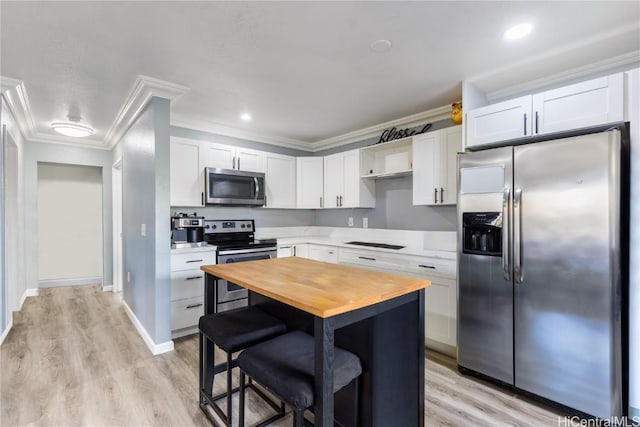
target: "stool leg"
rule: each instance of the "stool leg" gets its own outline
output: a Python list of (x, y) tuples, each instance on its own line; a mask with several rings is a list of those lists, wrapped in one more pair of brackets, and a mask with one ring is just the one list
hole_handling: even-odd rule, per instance
[(359, 386), (360, 378), (359, 376), (355, 378), (354, 391), (354, 423), (353, 425), (357, 427), (359, 426)]
[(294, 413), (293, 426), (296, 427), (303, 427), (304, 425), (304, 410), (294, 409)]
[(231, 373), (232, 369), (232, 353), (227, 353), (227, 425), (230, 427), (232, 426), (232, 377)]
[(201, 406), (203, 405), (205, 401), (203, 397), (202, 398), (203, 382), (204, 373), (203, 371), (204, 367), (203, 356), (203, 335), (200, 331), (199, 336), (199, 394), (198, 392), (199, 397), (199, 401)]
[(240, 371), (240, 375), (239, 396), (239, 427), (244, 427), (245, 407), (244, 409), (245, 401), (245, 376), (244, 372)]

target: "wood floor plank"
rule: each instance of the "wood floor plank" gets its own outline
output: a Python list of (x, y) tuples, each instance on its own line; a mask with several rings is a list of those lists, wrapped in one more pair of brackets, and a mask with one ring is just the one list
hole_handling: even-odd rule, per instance
[[(0, 426), (210, 426), (198, 405), (198, 340), (196, 335), (175, 340), (175, 351), (156, 356), (150, 353), (123, 310), (119, 299), (110, 293), (103, 293), (97, 285), (42, 289), (39, 296), (28, 298), (21, 311), (14, 316), (14, 326), (0, 349)], [(459, 374), (454, 358), (427, 351), (425, 394), (425, 426), (543, 426), (558, 425), (558, 412), (480, 380)], [(272, 409), (248, 390), (247, 399), (247, 425), (253, 425), (272, 414)], [(224, 375), (219, 375), (214, 384), (214, 391), (222, 391), (226, 386)], [(289, 415), (275, 423), (274, 427), (290, 426), (293, 418)], [(232, 405), (236, 421), (238, 400), (236, 396)], [(237, 385), (237, 373), (232, 380)], [(218, 350), (216, 358), (224, 355)]]

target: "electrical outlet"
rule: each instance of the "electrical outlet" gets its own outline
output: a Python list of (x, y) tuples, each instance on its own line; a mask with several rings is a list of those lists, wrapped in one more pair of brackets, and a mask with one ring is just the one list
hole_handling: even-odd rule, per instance
[(354, 219), (353, 217), (349, 217), (348, 220), (348, 226), (352, 227), (353, 225), (354, 227)]
[(128, 270), (127, 275), (127, 283), (130, 283), (130, 273)]
[(141, 224), (141, 235), (142, 237), (146, 237), (146, 224), (142, 223), (144, 224)]
[(362, 223), (362, 227), (364, 228), (368, 228), (368, 217), (363, 217)]

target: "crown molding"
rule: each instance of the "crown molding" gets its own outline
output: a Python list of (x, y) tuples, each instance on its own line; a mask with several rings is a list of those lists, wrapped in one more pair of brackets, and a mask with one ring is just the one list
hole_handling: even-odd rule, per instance
[(23, 136), (27, 138), (36, 134), (37, 130), (26, 89), (23, 81), (6, 77), (0, 76), (0, 83), (2, 90), (2, 94), (11, 112), (15, 119), (19, 129)]
[(576, 80), (583, 80), (620, 71), (637, 67), (640, 63), (640, 50), (636, 50), (628, 53), (610, 58), (583, 66), (563, 71), (553, 75), (487, 93), (487, 99), (490, 103), (499, 100), (513, 97), (540, 89), (544, 87), (561, 86), (566, 84), (570, 81)]
[(413, 127), (420, 124), (426, 120), (431, 121), (437, 121), (449, 118), (451, 109), (450, 105), (439, 107), (426, 111), (386, 122), (330, 138), (311, 143), (313, 152), (337, 147), (351, 143), (357, 142), (375, 137), (382, 131), (388, 128), (395, 127)]
[(171, 114), (171, 126), (200, 131), (220, 135), (242, 139), (295, 149), (306, 151), (312, 151), (311, 147), (311, 143), (299, 140), (284, 137), (272, 136), (228, 126), (210, 122), (203, 120), (196, 120)]
[(136, 80), (124, 103), (106, 134), (105, 141), (107, 149), (113, 148), (124, 134), (138, 117), (152, 97), (157, 97), (167, 99), (171, 101), (181, 96), (189, 91), (189, 87), (165, 81), (142, 75), (138, 75)]

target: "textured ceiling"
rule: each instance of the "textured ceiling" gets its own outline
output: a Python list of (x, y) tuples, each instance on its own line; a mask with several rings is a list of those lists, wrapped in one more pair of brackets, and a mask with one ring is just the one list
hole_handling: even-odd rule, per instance
[[(190, 90), (172, 103), (172, 118), (184, 122), (223, 125), (261, 134), (309, 143), (448, 104), (461, 98), (461, 80), (474, 78), (484, 90), (492, 91), (628, 53), (640, 50), (640, 2), (280, 2), (0, 2), (0, 75), (24, 81), (38, 133), (49, 134), (51, 122), (63, 120), (72, 113), (97, 130), (94, 139), (104, 139), (139, 74), (186, 86)], [(526, 20), (536, 25), (533, 35), (517, 42), (507, 42), (501, 37), (506, 28)], [(394, 46), (386, 53), (373, 52), (368, 46), (376, 39), (389, 39)], [(241, 122), (239, 115), (246, 110), (254, 116), (250, 123)]]

